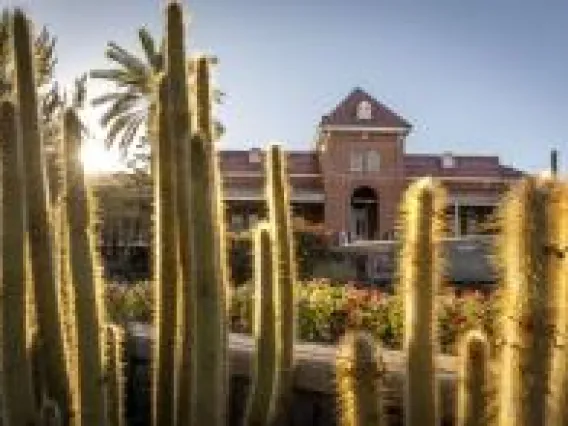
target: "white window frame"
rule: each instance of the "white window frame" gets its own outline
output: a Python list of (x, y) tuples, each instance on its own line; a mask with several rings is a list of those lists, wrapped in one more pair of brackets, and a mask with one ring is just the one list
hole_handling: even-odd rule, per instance
[(372, 106), (370, 102), (366, 100), (362, 100), (357, 106), (357, 119), (360, 120), (371, 120), (372, 118)]

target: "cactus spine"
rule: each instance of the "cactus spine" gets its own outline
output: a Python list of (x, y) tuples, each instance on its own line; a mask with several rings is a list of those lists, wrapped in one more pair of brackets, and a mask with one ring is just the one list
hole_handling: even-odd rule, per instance
[(255, 307), (254, 334), (256, 341), (256, 350), (254, 366), (254, 380), (251, 387), (244, 424), (248, 426), (263, 426), (268, 424), (269, 409), (273, 395), (274, 374), (276, 355), (276, 325), (275, 321), (276, 299), (275, 286), (273, 280), (273, 248), (272, 229), (269, 223), (264, 222), (258, 224), (253, 235), (255, 296), (254, 295)]
[(124, 395), (125, 391), (124, 380), (123, 361), (124, 332), (119, 326), (112, 324), (108, 324), (106, 328), (108, 358), (107, 367), (106, 404), (106, 426), (125, 426), (125, 410)]
[(406, 410), (404, 423), (408, 426), (422, 425), (433, 426), (438, 424), (438, 390), (435, 367), (435, 355), (438, 349), (436, 327), (436, 304), (435, 300), (441, 285), (442, 268), (441, 259), (441, 242), (443, 225), (444, 192), (438, 183), (427, 177), (412, 184), (405, 193), (402, 208), (402, 244), (399, 269), (399, 277), (403, 295), (405, 320), (404, 329), (404, 350), (406, 354), (406, 376), (404, 398)]
[[(558, 287), (558, 276), (553, 269), (557, 262), (551, 262), (551, 249), (556, 246), (558, 211), (554, 213), (551, 200), (556, 186), (554, 182), (528, 178), (519, 182), (509, 193), (499, 209), (501, 228), (496, 254), (503, 290), (503, 312), (501, 320), (501, 334), (504, 340), (501, 355), (499, 413), (498, 421), (500, 426), (514, 425), (518, 426), (541, 425), (549, 424), (546, 418), (547, 395), (550, 388), (550, 360), (554, 341), (555, 313), (554, 289)], [(564, 299), (558, 307), (563, 309)]]
[(156, 340), (154, 344), (153, 397), (153, 426), (174, 426), (175, 420), (176, 394), (175, 390), (176, 370), (176, 334), (177, 314), (176, 292), (177, 268), (175, 246), (175, 224), (172, 218), (174, 214), (174, 200), (175, 190), (174, 186), (172, 142), (169, 137), (167, 108), (168, 102), (168, 96), (167, 77), (162, 77), (158, 83), (158, 114), (157, 118), (158, 128), (156, 133), (157, 139), (153, 151), (153, 169), (155, 197), (155, 249), (154, 254), (156, 292), (155, 296), (156, 310), (154, 319), (155, 323)]
[(52, 246), (53, 238), (48, 211), (48, 199), (42, 142), (38, 126), (37, 107), (37, 97), (35, 91), (33, 54), (31, 49), (30, 24), (21, 10), (16, 9), (14, 13), (13, 26), (13, 34), (20, 135), (22, 139), (24, 157), (27, 227), (30, 243), (31, 263), (36, 305), (39, 343), (48, 394), (57, 404), (61, 411), (64, 424), (68, 424), (71, 416), (69, 387), (67, 381), (65, 344), (59, 315), (60, 301), (54, 273), (54, 260)]
[(192, 363), (191, 365), (193, 331), (192, 306), (191, 257), (190, 248), (191, 232), (190, 228), (192, 219), (189, 196), (189, 149), (191, 132), (184, 41), (184, 24), (181, 4), (177, 1), (173, 0), (166, 5), (166, 12), (165, 67), (167, 75), (168, 92), (168, 104), (161, 107), (166, 107), (168, 116), (168, 130), (176, 160), (174, 169), (176, 198), (174, 203), (176, 211), (176, 231), (177, 239), (176, 243), (178, 260), (178, 297), (180, 301), (181, 311), (179, 315), (181, 324), (180, 365), (178, 384), (177, 422), (181, 425), (190, 424), (190, 405)]
[(381, 398), (383, 367), (379, 352), (375, 349), (375, 345), (371, 336), (365, 333), (352, 331), (344, 335), (340, 343), (336, 360), (336, 380), (340, 411), (340, 426), (382, 426), (386, 425)]
[(271, 410), (271, 419), (284, 423), (291, 395), (293, 375), (293, 349), (295, 330), (294, 282), (295, 274), (293, 243), (289, 206), (289, 185), (285, 177), (286, 161), (279, 145), (271, 145), (267, 157), (267, 190), (269, 218), (274, 231), (273, 275), (275, 280), (278, 302), (276, 308), (276, 333), (277, 345), (275, 386), (274, 390), (275, 396)]
[(457, 426), (483, 426), (489, 424), (488, 401), (487, 395), (488, 389), (489, 367), (489, 343), (484, 333), (478, 330), (471, 330), (464, 336), (459, 349), (458, 393), (457, 398), (458, 402), (457, 411)]
[(25, 260), (24, 254), (25, 238), (23, 176), (22, 149), (21, 142), (17, 135), (15, 106), (8, 101), (0, 103), (0, 140), (2, 155), (2, 261), (2, 294), (0, 310), (2, 331), (1, 349), (3, 402), (5, 409), (5, 419), (11, 426), (26, 426), (37, 422), (34, 416), (35, 404), (32, 383), (31, 361), (27, 350), (27, 328), (30, 324), (27, 315)]
[(79, 157), (81, 138), (80, 122), (73, 109), (67, 109), (64, 114), (65, 167), (67, 191), (66, 214), (69, 226), (68, 241), (71, 278), (75, 296), (75, 316), (78, 348), (77, 361), (79, 380), (79, 393), (80, 409), (78, 416), (83, 426), (99, 426), (104, 423), (104, 354), (102, 320), (102, 284), (98, 275), (98, 270), (94, 255), (95, 247), (94, 235), (90, 227), (91, 206)]
[(190, 167), (192, 227), (191, 238), (192, 302), (190, 306), (193, 314), (194, 334), (192, 349), (192, 387), (191, 400), (192, 426), (204, 425), (220, 426), (226, 423), (227, 381), (227, 356), (226, 267), (224, 255), (224, 223), (221, 211), (220, 179), (215, 151), (211, 138), (209, 73), (207, 59), (201, 57), (197, 63), (197, 96), (199, 133), (192, 138), (190, 148)]

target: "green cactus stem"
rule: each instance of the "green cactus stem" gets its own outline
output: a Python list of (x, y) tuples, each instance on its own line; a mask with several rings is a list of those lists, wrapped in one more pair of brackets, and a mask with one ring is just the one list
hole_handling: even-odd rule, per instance
[(95, 235), (91, 225), (91, 205), (93, 200), (89, 198), (80, 161), (81, 131), (79, 119), (73, 109), (69, 108), (64, 113), (65, 167), (67, 193), (66, 212), (69, 228), (69, 245), (70, 275), (74, 289), (77, 338), (78, 347), (77, 360), (79, 381), (80, 405), (79, 417), (83, 426), (100, 426), (105, 422), (104, 381), (104, 354), (103, 337), (104, 331), (102, 327), (103, 314), (102, 283), (98, 273), (99, 269), (95, 258), (96, 248)]
[(167, 109), (169, 120), (169, 134), (176, 160), (174, 169), (176, 198), (174, 203), (176, 211), (175, 222), (177, 239), (176, 243), (178, 260), (178, 299), (181, 307), (180, 318), (181, 325), (180, 366), (178, 384), (177, 423), (181, 425), (186, 425), (190, 423), (192, 369), (191, 365), (193, 332), (192, 306), (191, 257), (190, 248), (192, 215), (190, 209), (189, 191), (190, 173), (189, 168), (190, 156), (189, 151), (191, 131), (191, 119), (189, 111), (189, 102), (187, 82), (186, 57), (184, 43), (184, 24), (182, 6), (179, 1), (169, 1), (166, 7), (165, 67), (169, 91)]
[(153, 390), (153, 426), (174, 426), (176, 394), (175, 390), (176, 370), (176, 349), (177, 303), (176, 299), (177, 261), (175, 250), (175, 225), (172, 219), (175, 211), (173, 202), (175, 193), (173, 170), (173, 158), (172, 144), (169, 138), (167, 106), (168, 102), (168, 90), (166, 77), (162, 77), (158, 84), (158, 96), (157, 139), (152, 152), (154, 167), (153, 171), (155, 196), (154, 201), (155, 235), (154, 248), (155, 297), (156, 309), (154, 317), (155, 335), (154, 349)]
[(256, 341), (256, 348), (253, 379), (245, 417), (244, 426), (263, 426), (269, 424), (268, 419), (270, 405), (272, 404), (276, 355), (276, 304), (277, 300), (272, 272), (273, 264), (273, 250), (272, 227), (268, 222), (260, 222), (253, 233), (254, 271), (255, 294), (254, 299), (254, 334)]
[(34, 79), (34, 68), (30, 24), (22, 11), (16, 8), (13, 19), (13, 33), (16, 80), (20, 135), (23, 142), (24, 159), (27, 228), (30, 244), (31, 264), (37, 315), (38, 335), (42, 362), (45, 366), (45, 373), (48, 396), (54, 400), (60, 408), (64, 426), (71, 420), (70, 397), (66, 368), (67, 364), (65, 342), (60, 319), (60, 300), (54, 272), (53, 237), (48, 210), (48, 195), (42, 142), (38, 126), (38, 110)]
[(550, 232), (552, 236), (556, 236), (556, 243), (550, 251), (549, 261), (550, 265), (552, 289), (554, 293), (551, 299), (553, 301), (552, 310), (556, 325), (556, 340), (553, 349), (551, 364), (550, 409), (547, 420), (552, 425), (568, 425), (568, 182), (561, 182), (557, 181), (551, 195), (550, 226)]
[(343, 336), (339, 346), (335, 369), (337, 388), (338, 404), (340, 411), (340, 426), (386, 426), (381, 397), (384, 368), (380, 355), (371, 336), (367, 333), (350, 331)]
[[(555, 344), (558, 320), (555, 316), (558, 307), (565, 316), (566, 295), (556, 306), (555, 291), (559, 289), (556, 254), (560, 215), (558, 209), (553, 208), (554, 194), (558, 187), (556, 181), (526, 178), (516, 184), (507, 195), (499, 208), (500, 233), (497, 246), (496, 259), (503, 292), (503, 312), (500, 325), (503, 342), (500, 361), (499, 406), (498, 425), (503, 426), (523, 426), (552, 424), (547, 421), (548, 394), (551, 387), (550, 376), (552, 349)], [(563, 380), (559, 377), (553, 380)]]
[(488, 400), (489, 380), (489, 343), (484, 333), (478, 330), (471, 330), (463, 337), (459, 350), (458, 402), (457, 409), (457, 426), (484, 426), (488, 424), (490, 418), (488, 410), (490, 405)]
[(442, 261), (441, 242), (444, 226), (443, 214), (445, 201), (444, 192), (438, 183), (428, 177), (417, 181), (408, 188), (403, 198), (401, 221), (402, 246), (399, 260), (399, 271), (400, 289), (403, 295), (405, 320), (403, 349), (406, 353), (406, 370), (404, 399), (405, 409), (405, 425), (410, 426), (420, 425), (433, 426), (439, 424), (438, 389), (435, 367), (435, 357), (438, 352), (436, 325), (436, 296), (441, 288), (442, 274)]
[(0, 354), (2, 377), (3, 414), (1, 417), (11, 426), (26, 426), (36, 423), (34, 393), (33, 395), (31, 362), (27, 347), (27, 329), (30, 325), (26, 307), (26, 290), (25, 263), (24, 182), (23, 157), (22, 147), (17, 135), (16, 118), (16, 110), (13, 104), (7, 101), (0, 104), (0, 148), (2, 153), (2, 259), (0, 263), (2, 267), (2, 296), (0, 300), (0, 322), (2, 329), (1, 350)]
[(106, 426), (125, 426), (125, 390), (124, 370), (123, 366), (124, 362), (124, 358), (123, 353), (125, 340), (123, 328), (113, 324), (106, 325), (107, 347), (107, 371), (106, 394)]
[(289, 184), (286, 178), (286, 159), (279, 145), (271, 145), (268, 151), (267, 160), (267, 190), (269, 219), (274, 230), (273, 276), (275, 280), (278, 300), (276, 311), (277, 320), (276, 325), (277, 353), (275, 386), (273, 404), (270, 411), (270, 418), (280, 423), (285, 423), (289, 407), (293, 382), (293, 356), (295, 329), (295, 309), (293, 287), (295, 276), (295, 271), (293, 241), (291, 226), (290, 211)]
[[(224, 219), (222, 213), (220, 178), (216, 154), (211, 140), (210, 123), (202, 117), (203, 131), (192, 138), (190, 148), (190, 167), (192, 227), (191, 237), (192, 271), (191, 280), (193, 301), (190, 306), (194, 328), (194, 339), (191, 347), (192, 359), (192, 386), (191, 401), (192, 425), (222, 426), (226, 423), (227, 388), (228, 384), (227, 367), (227, 278), (224, 240)], [(205, 59), (198, 60), (196, 93), (200, 111), (210, 109), (208, 65)]]

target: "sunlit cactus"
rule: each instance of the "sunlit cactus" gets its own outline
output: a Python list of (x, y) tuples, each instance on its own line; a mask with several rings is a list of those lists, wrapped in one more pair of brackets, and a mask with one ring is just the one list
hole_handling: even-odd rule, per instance
[(152, 421), (155, 426), (167, 426), (175, 424), (176, 378), (176, 350), (177, 302), (176, 298), (177, 268), (175, 225), (173, 218), (175, 210), (174, 200), (175, 192), (173, 147), (169, 137), (168, 118), (168, 94), (167, 77), (162, 77), (157, 84), (157, 128), (154, 132), (157, 137), (153, 150), (154, 203), (154, 214), (155, 226), (154, 239), (155, 309), (154, 318), (155, 334), (153, 364), (153, 398)]
[(66, 196), (66, 215), (68, 222), (70, 277), (73, 286), (76, 330), (77, 334), (77, 366), (78, 370), (80, 410), (78, 414), (82, 425), (99, 426), (105, 422), (104, 384), (104, 345), (102, 285), (96, 254), (94, 234), (91, 221), (93, 200), (89, 197), (80, 160), (81, 130), (79, 119), (73, 109), (68, 108), (64, 113), (65, 168)]
[[(501, 350), (499, 392), (499, 411), (498, 422), (500, 426), (523, 426), (552, 424), (547, 421), (547, 407), (549, 399), (552, 349), (556, 342), (556, 327), (560, 324), (566, 325), (565, 312), (566, 299), (564, 286), (558, 281), (567, 279), (559, 274), (557, 261), (558, 235), (564, 233), (558, 226), (564, 219), (555, 201), (559, 188), (558, 182), (548, 179), (526, 178), (516, 184), (509, 192), (500, 206), (498, 214), (500, 229), (495, 259), (497, 264), (503, 293), (502, 314), (500, 326), (503, 343)], [(561, 300), (554, 300), (561, 295), (557, 291), (564, 293)], [(563, 375), (553, 381), (563, 380)]]
[(48, 210), (47, 184), (44, 166), (43, 147), (38, 125), (38, 110), (36, 90), (34, 78), (34, 65), (31, 38), (31, 26), (23, 12), (16, 8), (13, 19), (13, 34), (16, 83), (16, 97), (19, 115), (19, 130), (23, 143), (23, 164), (25, 171), (25, 184), (27, 228), (30, 245), (31, 266), (34, 287), (39, 343), (48, 396), (53, 399), (61, 410), (63, 424), (67, 424), (72, 415), (70, 405), (70, 393), (67, 380), (65, 342), (60, 319), (60, 300), (55, 275), (53, 244), (53, 237)]
[(274, 233), (273, 274), (276, 285), (277, 298), (276, 313), (276, 328), (277, 350), (276, 356), (275, 395), (271, 409), (271, 417), (284, 422), (289, 407), (293, 382), (293, 349), (295, 333), (295, 309), (293, 287), (295, 279), (295, 270), (293, 240), (290, 215), (290, 199), (288, 178), (286, 178), (287, 166), (284, 153), (279, 145), (271, 145), (268, 150), (266, 162), (267, 182), (267, 191), (269, 218)]
[(30, 325), (27, 313), (26, 299), (25, 252), (24, 194), (23, 189), (24, 178), (22, 146), (17, 134), (16, 109), (12, 103), (7, 101), (0, 104), (0, 150), (2, 154), (2, 179), (1, 184), (2, 202), (2, 258), (0, 262), (2, 269), (2, 296), (0, 300), (1, 349), (0, 354), (2, 380), (0, 384), (3, 400), (3, 418), (11, 426), (27, 426), (35, 423), (35, 404), (32, 386), (32, 375), (31, 362), (27, 346), (27, 330)]
[(191, 269), (192, 265), (190, 248), (192, 215), (190, 210), (189, 187), (191, 179), (189, 168), (189, 149), (191, 137), (191, 119), (189, 111), (188, 83), (187, 78), (184, 23), (182, 5), (177, 1), (171, 0), (166, 3), (165, 17), (166, 21), (165, 52), (165, 71), (167, 75), (168, 97), (167, 105), (163, 105), (159, 108), (167, 108), (169, 135), (176, 161), (173, 171), (175, 178), (175, 222), (177, 239), (175, 246), (178, 262), (176, 269), (178, 276), (177, 290), (181, 311), (179, 315), (181, 329), (180, 362), (178, 381), (177, 422), (181, 425), (190, 423), (192, 368), (191, 360), (193, 349), (192, 344), (194, 325), (193, 319)]
[(435, 357), (438, 351), (436, 312), (436, 297), (441, 287), (443, 267), (442, 241), (444, 224), (445, 193), (440, 184), (429, 178), (424, 178), (413, 183), (406, 191), (401, 209), (400, 227), (402, 244), (399, 261), (398, 279), (401, 293), (404, 301), (404, 342), (403, 347), (406, 354), (406, 373), (404, 389), (405, 423), (408, 426), (422, 425), (433, 426), (439, 423), (438, 391), (435, 363)]
[(221, 204), (220, 174), (218, 168), (218, 157), (211, 138), (211, 129), (210, 112), (205, 117), (205, 112), (210, 110), (210, 93), (208, 65), (205, 58), (200, 58), (197, 65), (197, 94), (199, 133), (192, 137), (190, 147), (190, 208), (192, 217), (191, 230), (191, 289), (192, 302), (190, 306), (193, 321), (192, 368), (191, 403), (192, 425), (197, 426), (201, 425), (220, 426), (225, 424), (228, 393), (227, 356), (227, 273), (226, 269), (224, 221)]
[(124, 354), (125, 334), (122, 328), (113, 324), (106, 325), (106, 348), (107, 352), (106, 377), (106, 426), (125, 426), (126, 417), (125, 408), (125, 395)]
[(488, 340), (484, 333), (478, 330), (470, 330), (462, 339), (459, 349), (459, 364), (457, 390), (457, 426), (484, 426), (489, 424), (489, 411), (490, 404), (488, 398), (488, 392), (490, 388), (489, 379), (490, 375), (489, 370), (489, 363), (490, 349)]
[(555, 242), (549, 251), (550, 272), (552, 276), (550, 280), (553, 284), (552, 307), (556, 325), (556, 338), (552, 353), (550, 378), (551, 377), (549, 409), (547, 420), (549, 425), (568, 425), (568, 182), (561, 182), (557, 181), (551, 194), (550, 216), (550, 235), (556, 236)]
[(370, 335), (359, 331), (350, 331), (342, 337), (336, 359), (335, 372), (340, 422), (340, 426), (383, 426), (387, 424), (385, 418), (382, 401), (382, 384), (384, 369), (379, 351)]
[(254, 334), (256, 342), (256, 351), (248, 403), (244, 422), (244, 426), (263, 426), (269, 424), (269, 410), (273, 396), (274, 373), (276, 358), (276, 309), (277, 297), (273, 274), (273, 249), (272, 226), (266, 222), (260, 222), (253, 232), (254, 282), (255, 286), (254, 301)]

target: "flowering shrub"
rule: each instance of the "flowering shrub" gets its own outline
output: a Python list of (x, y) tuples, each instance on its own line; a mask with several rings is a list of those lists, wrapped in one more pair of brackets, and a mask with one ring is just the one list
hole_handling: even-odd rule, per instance
[[(296, 287), (297, 313), (297, 335), (299, 340), (324, 343), (336, 343), (347, 328), (361, 328), (371, 332), (384, 347), (396, 349), (401, 348), (404, 316), (401, 296), (388, 294), (375, 289), (359, 289), (351, 284), (336, 286), (324, 279), (299, 283)], [(494, 337), (497, 304), (494, 297), (485, 296), (477, 292), (472, 292), (458, 296), (452, 289), (439, 296), (439, 338), (442, 351), (451, 353), (455, 352), (456, 340), (467, 330), (474, 327), (483, 328), (490, 337)], [(121, 322), (136, 321), (147, 322), (151, 320), (152, 308), (152, 292), (150, 283), (140, 283), (132, 285), (109, 284), (107, 291), (108, 314), (114, 321)], [(233, 290), (230, 312), (231, 331), (249, 334), (252, 330), (254, 294), (252, 285), (247, 284)]]

